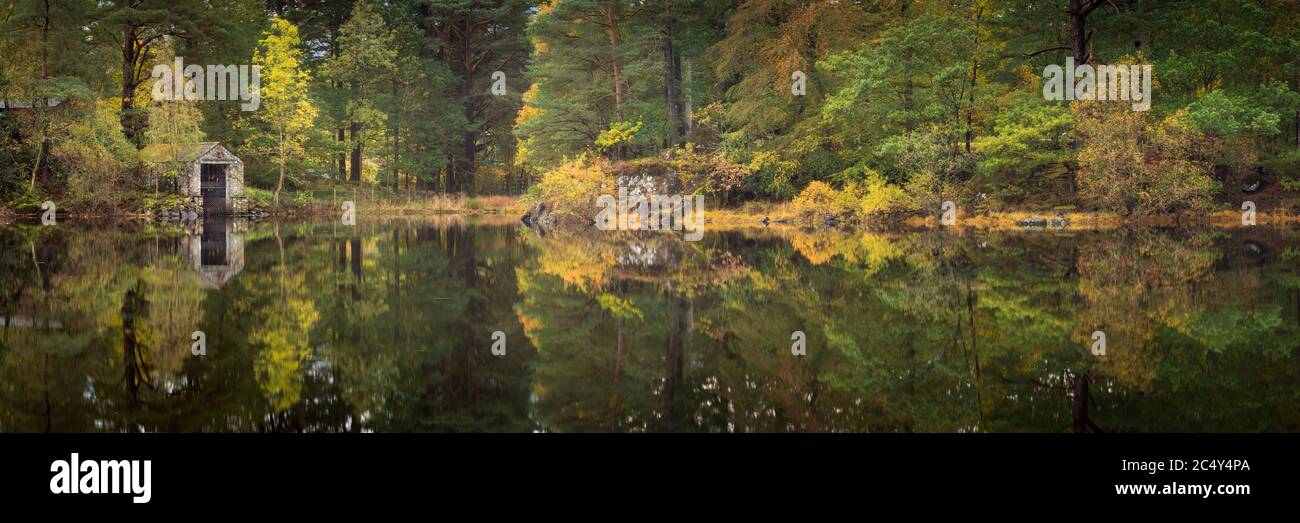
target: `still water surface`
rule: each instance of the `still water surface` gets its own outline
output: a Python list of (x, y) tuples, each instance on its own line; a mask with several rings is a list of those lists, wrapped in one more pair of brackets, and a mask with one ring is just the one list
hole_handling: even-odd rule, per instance
[[(541, 234), (517, 225), (422, 219), (357, 224), (212, 222), (200, 227), (81, 223), (0, 227), (0, 432), (384, 431), (945, 431), (1236, 431), (1300, 431), (1300, 230), (1124, 230), (1101, 233), (846, 233), (756, 230), (710, 234), (694, 244), (665, 233)], [(807, 356), (791, 355), (796, 331), (804, 333)], [(1093, 331), (1106, 333), (1105, 354), (1093, 355)], [(492, 355), (495, 331), (504, 333), (505, 356)], [(202, 331), (206, 355), (195, 356), (194, 331)]]

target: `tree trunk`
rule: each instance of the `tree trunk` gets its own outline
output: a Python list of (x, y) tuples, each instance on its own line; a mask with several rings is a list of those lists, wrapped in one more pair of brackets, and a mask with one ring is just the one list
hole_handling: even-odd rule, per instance
[(966, 153), (970, 154), (972, 150), (972, 143), (974, 134), (973, 125), (973, 115), (976, 99), (978, 82), (979, 60), (979, 35), (980, 23), (982, 19), (983, 9), (981, 6), (976, 12), (974, 21), (975, 31), (975, 37), (972, 64), (972, 69), (966, 121), (965, 148)]
[[(448, 172), (447, 191), (455, 193), (464, 192), (473, 194), (473, 181), (476, 169), (477, 144), (480, 132), (477, 128), (471, 127), (462, 134), (461, 151), (459, 161), (453, 159), (452, 167)], [(467, 122), (474, 122), (477, 117), (478, 97), (472, 92), (473, 86), (473, 77), (475, 70), (472, 64), (474, 53), (467, 42), (464, 54), (465, 81), (462, 85), (462, 96), (466, 101), (464, 108), (464, 116)]]
[(360, 238), (354, 237), (349, 240), (351, 255), (350, 264), (351, 272), (353, 277), (350, 285), (351, 295), (354, 303), (360, 301), (361, 297), (359, 290), (359, 286), (363, 279), (363, 246)]
[(34, 190), (37, 178), (37, 174), (42, 170), (43, 165), (43, 161), (48, 150), (49, 144), (47, 139), (43, 139), (39, 148), (36, 160), (31, 173), (31, 178), (29, 186), (29, 189)]
[(120, 120), (126, 138), (135, 143), (136, 133), (133, 102), (134, 89), (137, 84), (135, 77), (135, 64), (138, 59), (136, 45), (137, 37), (137, 27), (128, 23), (123, 25), (123, 60), (121, 92), (121, 109)]
[(1067, 11), (1070, 17), (1071, 29), (1071, 41), (1070, 46), (1076, 66), (1087, 63), (1092, 59), (1087, 48), (1090, 38), (1086, 31), (1086, 20), (1093, 11), (1108, 3), (1118, 12), (1118, 7), (1109, 0), (1070, 0)]
[(972, 143), (974, 134), (973, 127), (973, 114), (975, 105), (976, 91), (978, 79), (978, 67), (979, 69), (978, 57), (973, 62), (969, 96), (966, 119), (965, 146), (965, 151), (968, 155), (972, 150)]
[(45, 0), (44, 5), (42, 31), (41, 64), (41, 78), (45, 79), (49, 77), (48, 70), (48, 36), (50, 25), (50, 5), (49, 0)]
[(462, 169), (457, 169), (456, 174), (456, 192), (464, 192), (472, 196), (474, 192), (474, 181), (476, 169), (476, 158), (478, 133), (471, 131), (464, 133), (463, 148), (463, 161), (461, 165)]
[[(393, 136), (392, 149), (392, 165), (391, 169), (392, 179), (392, 187), (395, 193), (399, 188), (400, 182), (398, 167), (400, 126), (400, 122), (396, 115), (394, 115), (392, 132)], [(392, 93), (395, 100), (397, 100), (399, 94), (398, 83), (394, 80), (392, 88)]]
[(283, 187), (285, 168), (285, 140), (283, 127), (279, 131), (279, 176), (273, 200), (276, 207), (278, 207), (280, 202), (280, 197)]
[(1070, 0), (1069, 7), (1069, 11), (1071, 26), (1071, 50), (1076, 66), (1086, 63), (1087, 58), (1085, 23), (1087, 15), (1081, 3), (1084, 0)]
[(685, 66), (684, 82), (682, 83), (683, 99), (683, 113), (682, 117), (685, 127), (687, 138), (693, 130), (693, 125), (692, 114), (693, 110), (692, 97), (692, 71), (691, 62), (687, 59)]
[(1085, 373), (1074, 377), (1074, 391), (1072, 415), (1073, 421), (1072, 425), (1074, 433), (1085, 433), (1090, 431), (1098, 433), (1105, 432), (1090, 419), (1088, 405), (1091, 398), (1089, 383), (1092, 379), (1090, 375)]
[(392, 160), (393, 164), (392, 171), (392, 188), (396, 191), (401, 187), (401, 178), (399, 166), (400, 154), (400, 128), (394, 128), (393, 147), (393, 156)]
[[(622, 122), (624, 118), (623, 95), (621, 60), (617, 49), (620, 43), (618, 22), (615, 17), (614, 8), (610, 7), (605, 10), (607, 27), (611, 45), (611, 53), (613, 73), (615, 104), (615, 117), (617, 122)], [(616, 159), (622, 161), (624, 146), (621, 142), (616, 148)]]
[[(348, 180), (347, 159), (347, 154), (342, 152), (337, 155), (338, 171), (340, 180)], [(341, 144), (347, 142), (346, 131), (343, 127), (337, 130), (337, 137), (336, 142)]]
[(680, 62), (673, 41), (674, 36), (673, 21), (671, 17), (667, 20), (663, 33), (664, 72), (663, 72), (668, 121), (666, 145), (668, 149), (674, 149), (680, 145), (679, 141), (681, 133), (681, 109), (679, 105)]
[[(34, 191), (38, 173), (45, 180), (46, 163), (44, 159), (48, 157), (50, 142), (48, 134), (48, 113), (44, 118), (40, 118), (42, 130), (41, 135), (41, 142), (35, 164), (32, 171), (29, 188)], [(44, 13), (42, 29), (41, 64), (41, 80), (49, 79), (48, 62), (48, 35), (50, 23), (50, 10), (49, 1), (45, 0), (44, 5)], [(33, 109), (33, 114), (41, 115), (50, 111), (48, 99), (41, 99), (42, 107)]]
[(361, 163), (362, 159), (362, 152), (361, 145), (359, 141), (360, 123), (352, 122), (349, 130), (351, 139), (353, 143), (353, 147), (351, 153), (351, 181), (358, 184), (361, 180), (362, 167)]

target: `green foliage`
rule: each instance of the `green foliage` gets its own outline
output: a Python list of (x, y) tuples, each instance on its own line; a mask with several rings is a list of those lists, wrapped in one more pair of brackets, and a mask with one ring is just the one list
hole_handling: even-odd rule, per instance
[(1041, 97), (1021, 91), (1011, 94), (1009, 100), (995, 116), (993, 133), (976, 140), (976, 146), (981, 154), (977, 167), (979, 175), (999, 188), (1018, 183), (1047, 167), (1062, 165), (1073, 160), (1073, 153), (1070, 146), (1073, 141), (1074, 122), (1073, 115), (1066, 106), (1045, 100)]
[(634, 141), (638, 133), (642, 127), (642, 122), (639, 121), (635, 123), (625, 121), (612, 123), (610, 128), (600, 133), (595, 140), (595, 145), (603, 150), (608, 150)]
[(250, 140), (254, 146), (252, 150), (275, 158), (278, 165), (278, 175), (273, 199), (275, 204), (279, 205), (279, 194), (284, 188), (286, 177), (286, 165), (296, 160), (300, 162), (305, 152), (304, 145), (313, 129), (318, 110), (309, 97), (308, 86), (312, 76), (302, 68), (303, 55), (298, 28), (284, 19), (277, 18), (272, 21), (272, 28), (265, 34), (253, 57), (253, 63), (261, 68), (263, 84), (258, 93), (261, 106), (251, 119), (255, 130)]
[(1193, 129), (1205, 134), (1221, 137), (1233, 137), (1243, 133), (1247, 133), (1266, 136), (1275, 134), (1279, 132), (1280, 115), (1257, 105), (1251, 100), (1244, 97), (1232, 97), (1219, 90), (1215, 90), (1198, 98), (1186, 107), (1186, 111)]
[[(1044, 207), (1062, 203), (1113, 209), (1200, 207), (1204, 191), (1197, 174), (1207, 165), (1229, 184), (1260, 171), (1292, 176), (1300, 99), (1299, 42), (1294, 0), (1147, 0), (1092, 9), (1082, 23), (1091, 63), (1149, 62), (1156, 71), (1154, 105), (1141, 133), (1121, 133), (1102, 140), (1118, 150), (1143, 151), (1145, 165), (1166, 165), (1181, 175), (1150, 178), (1139, 169), (1113, 169), (1105, 178), (1110, 186), (1161, 187), (1160, 194), (1197, 194), (1186, 204), (1163, 205), (1166, 196), (1077, 193), (1082, 177), (1103, 171), (1098, 163), (1081, 170), (1084, 123), (1064, 104), (1042, 99), (1042, 66), (1063, 63), (1073, 31), (1069, 14), (1054, 2), (1027, 0), (816, 2), (789, 0), (559, 0), (290, 2), (173, 0), (10, 2), (0, 9), (0, 99), (35, 105), (32, 110), (0, 111), (0, 200), (17, 193), (61, 194), (86, 151), (64, 152), (74, 124), (90, 125), (90, 105), (115, 104), (124, 137), (138, 146), (218, 140), (244, 157), (249, 187), (306, 190), (323, 178), (353, 178), (354, 184), (474, 193), (504, 191), (503, 179), (534, 179), (582, 154), (626, 162), (655, 157), (672, 166), (686, 186), (732, 204), (747, 199), (793, 199), (814, 181), (862, 193), (866, 214), (931, 208), (940, 198), (987, 196), (989, 204)], [(151, 104), (148, 71), (178, 55), (189, 64), (259, 64), (263, 75), (262, 109), (254, 113), (238, 111), (239, 101)], [(1161, 134), (1158, 122), (1174, 115), (1198, 149), (1163, 158), (1169, 148), (1126, 142)], [(98, 186), (150, 188), (148, 176), (110, 177)], [(803, 73), (805, 94), (791, 92), (794, 73)], [(1107, 133), (1092, 125), (1090, 140)], [(111, 150), (112, 136), (97, 143)]]
[(189, 198), (178, 194), (167, 194), (163, 194), (146, 196), (142, 199), (142, 207), (146, 210), (154, 213), (176, 211), (184, 209), (189, 202)]
[(951, 133), (961, 129), (961, 123), (953, 120), (967, 103), (965, 92), (968, 87), (975, 33), (972, 27), (957, 17), (923, 15), (904, 26), (884, 31), (879, 44), (862, 46), (855, 50), (830, 56), (819, 65), (842, 80), (842, 87), (827, 98), (821, 113), (834, 125), (847, 132), (870, 130), (868, 136), (875, 137), (906, 134), (929, 126), (947, 124)]
[(118, 109), (108, 102), (99, 102), (89, 109), (90, 113), (83, 119), (68, 127), (66, 138), (51, 149), (51, 157), (60, 172), (66, 173), (67, 187), (66, 201), (80, 212), (109, 212), (123, 207), (129, 188), (136, 187), (128, 177), (130, 173), (138, 164), (138, 152), (126, 138), (121, 129)]
[[(196, 101), (176, 100), (153, 100), (147, 107), (148, 127), (145, 133), (145, 144), (166, 150), (169, 161), (150, 165), (150, 174), (153, 179), (152, 188), (156, 192), (161, 189), (170, 190), (174, 188), (177, 176), (192, 168), (191, 164), (179, 158), (182, 152), (191, 146), (205, 141), (205, 136), (202, 130), (202, 114)], [(173, 53), (163, 53), (162, 59), (164, 63), (174, 59)]]
[(561, 0), (540, 8), (529, 22), (528, 33), (535, 42), (532, 61), (527, 72), (534, 85), (524, 96), (525, 107), (516, 122), (515, 133), (528, 154), (521, 160), (544, 168), (558, 165), (566, 157), (584, 152), (603, 141), (609, 143), (602, 148), (625, 144), (635, 137), (626, 133), (643, 116), (642, 112), (629, 107), (631, 100), (642, 99), (636, 88), (625, 74), (634, 59), (634, 48), (622, 39), (626, 17), (625, 1)]
[(348, 129), (346, 149), (352, 151), (353, 157), (350, 166), (350, 176), (353, 182), (361, 182), (362, 168), (357, 158), (368, 145), (382, 138), (387, 116), (379, 102), (386, 92), (390, 92), (396, 71), (397, 50), (396, 37), (371, 1), (357, 1), (346, 23), (338, 28), (337, 53), (322, 65), (320, 75), (336, 87), (339, 105), (337, 126)]
[(268, 190), (250, 186), (245, 186), (245, 195), (249, 200), (250, 204), (253, 204), (263, 206), (271, 206), (274, 202), (274, 196), (273, 192)]
[[(531, 62), (532, 50), (527, 34), (533, 9), (537, 3), (533, 0), (496, 0), (488, 1), (448, 0), (430, 0), (405, 3), (404, 15), (392, 17), (398, 20), (408, 18), (414, 21), (419, 32), (410, 35), (409, 55), (437, 57), (429, 63), (415, 65), (431, 71), (425, 91), (430, 115), (438, 126), (417, 139), (424, 142), (411, 153), (416, 158), (426, 157), (428, 148), (438, 147), (449, 162), (443, 178), (447, 191), (473, 191), (473, 175), (479, 164), (512, 165), (517, 157), (517, 139), (510, 131), (522, 104), (519, 93), (527, 90), (523, 67)], [(498, 96), (491, 92), (498, 71), (505, 75), (506, 94)], [(395, 114), (408, 111), (407, 98), (397, 98)], [(447, 83), (445, 89), (436, 87), (441, 82)]]

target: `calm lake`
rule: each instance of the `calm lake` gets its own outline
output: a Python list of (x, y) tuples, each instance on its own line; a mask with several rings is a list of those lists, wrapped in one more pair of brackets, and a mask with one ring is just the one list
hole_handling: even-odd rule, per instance
[(1300, 231), (1259, 227), (1237, 231), (1132, 229), (1100, 233), (934, 231), (883, 233), (752, 229), (710, 234), (688, 243), (670, 233), (540, 233), (504, 219), (493, 224), (454, 219), (380, 220), (361, 218), (358, 223), (213, 221), (203, 225), (61, 223), (49, 227), (15, 224), (0, 229), (0, 432), (550, 431), (676, 432), (823, 431), (885, 432), (1300, 431)]

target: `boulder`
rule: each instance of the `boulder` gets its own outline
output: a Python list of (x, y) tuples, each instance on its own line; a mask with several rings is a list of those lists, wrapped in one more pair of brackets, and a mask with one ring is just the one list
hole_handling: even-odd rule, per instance
[(540, 202), (535, 205), (521, 217), (521, 222), (525, 225), (530, 227), (537, 226), (544, 226), (549, 215), (550, 211), (550, 207), (544, 202)]

